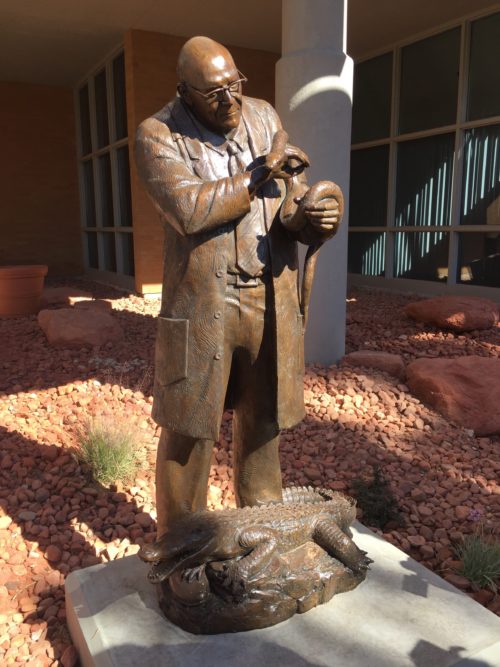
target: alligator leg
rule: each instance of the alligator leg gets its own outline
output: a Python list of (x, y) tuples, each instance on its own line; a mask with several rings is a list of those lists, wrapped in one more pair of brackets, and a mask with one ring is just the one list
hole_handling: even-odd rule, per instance
[(341, 530), (335, 522), (330, 519), (324, 518), (318, 520), (314, 528), (313, 535), (314, 541), (326, 551), (330, 556), (334, 557), (354, 572), (360, 574), (366, 571), (372, 560), (366, 556), (366, 552), (360, 550), (349, 536)]
[(276, 549), (277, 543), (275, 531), (269, 528), (257, 527), (243, 529), (239, 536), (239, 543), (244, 550), (249, 552), (239, 560), (232, 560), (224, 563), (225, 580), (225, 584), (231, 588), (235, 594), (245, 588), (246, 581), (261, 571), (269, 564)]

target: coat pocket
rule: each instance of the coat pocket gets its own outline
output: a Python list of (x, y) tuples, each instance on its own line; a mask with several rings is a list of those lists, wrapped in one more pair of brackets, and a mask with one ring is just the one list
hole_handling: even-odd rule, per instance
[(187, 377), (188, 371), (188, 340), (189, 320), (185, 319), (173, 319), (159, 316), (158, 321), (155, 354), (155, 378), (157, 383), (161, 385), (167, 385)]

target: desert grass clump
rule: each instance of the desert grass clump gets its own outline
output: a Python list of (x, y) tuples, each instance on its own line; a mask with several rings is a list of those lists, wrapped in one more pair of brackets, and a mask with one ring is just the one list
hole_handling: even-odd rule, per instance
[(485, 536), (484, 531), (479, 529), (472, 535), (468, 536), (464, 539), (463, 543), (456, 547), (457, 555), (462, 562), (460, 570), (460, 574), (469, 580), (475, 588), (490, 588), (495, 594), (498, 590), (500, 585), (500, 542), (491, 536)]
[(137, 456), (137, 434), (129, 425), (114, 418), (94, 417), (87, 420), (80, 428), (77, 433), (79, 447), (77, 455), (80, 460), (89, 466), (95, 480), (104, 485), (108, 485), (117, 481), (131, 481), (139, 463)]

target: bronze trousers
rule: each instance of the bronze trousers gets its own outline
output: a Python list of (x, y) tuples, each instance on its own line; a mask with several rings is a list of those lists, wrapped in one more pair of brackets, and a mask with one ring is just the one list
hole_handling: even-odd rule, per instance
[[(260, 284), (254, 287), (240, 287), (228, 285), (226, 291), (224, 319), (224, 345), (222, 357), (219, 362), (224, 364), (224, 383), (230, 394), (233, 411), (233, 457), (235, 491), (238, 507), (282, 500), (282, 483), (278, 449), (279, 431), (276, 420), (276, 345), (274, 323), (274, 306), (271, 284)], [(192, 438), (162, 428), (156, 463), (156, 494), (158, 525), (157, 540), (165, 531), (167, 524), (182, 513), (206, 508), (208, 482), (214, 441)]]

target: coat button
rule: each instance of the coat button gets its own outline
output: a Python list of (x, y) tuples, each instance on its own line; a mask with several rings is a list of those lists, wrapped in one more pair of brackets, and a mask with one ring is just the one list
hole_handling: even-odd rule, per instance
[(216, 277), (220, 278), (224, 275), (224, 271), (220, 269), (219, 268), (216, 272)]
[(217, 319), (219, 319), (221, 316), (221, 311), (216, 311), (214, 314), (214, 318)]
[(222, 354), (219, 352), (218, 352), (214, 354), (214, 359), (216, 360), (220, 360), (222, 358)]

